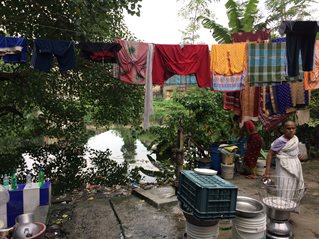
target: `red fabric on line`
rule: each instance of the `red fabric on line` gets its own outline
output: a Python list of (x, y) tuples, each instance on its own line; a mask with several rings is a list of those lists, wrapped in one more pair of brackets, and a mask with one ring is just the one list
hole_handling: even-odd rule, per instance
[(183, 47), (177, 45), (155, 44), (154, 53), (152, 72), (153, 84), (163, 85), (169, 78), (176, 74), (181, 75), (186, 75), (195, 74), (198, 86), (201, 87), (211, 87), (211, 80), (209, 68), (209, 50), (208, 45), (186, 45)]

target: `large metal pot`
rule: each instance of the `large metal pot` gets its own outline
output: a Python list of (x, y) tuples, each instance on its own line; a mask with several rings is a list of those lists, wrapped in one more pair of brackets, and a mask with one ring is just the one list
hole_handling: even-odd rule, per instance
[(39, 226), (35, 223), (34, 222), (34, 215), (31, 213), (25, 213), (27, 214), (22, 214), (17, 217), (16, 219), (16, 223), (13, 235), (13, 239), (25, 239), (30, 238), (39, 233), (41, 231), (40, 230)]

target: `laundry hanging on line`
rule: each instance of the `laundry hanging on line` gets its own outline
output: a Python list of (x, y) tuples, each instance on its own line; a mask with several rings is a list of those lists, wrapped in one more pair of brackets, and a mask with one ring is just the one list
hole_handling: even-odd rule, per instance
[(319, 89), (319, 40), (317, 40), (315, 45), (314, 62), (314, 67), (313, 71), (308, 72), (304, 72), (304, 84), (305, 90), (314, 90)]
[[(153, 63), (151, 63), (152, 67), (148, 67), (149, 72), (152, 76), (156, 76), (155, 79), (151, 79), (150, 83), (146, 88), (150, 89), (150, 85), (155, 84), (161, 85), (166, 83), (169, 77), (177, 74), (186, 75), (192, 72), (197, 82), (197, 86), (208, 88), (215, 90), (214, 88), (218, 89), (218, 84), (214, 85), (213, 80), (219, 84), (220, 90), (225, 91), (225, 99), (224, 103), (225, 107), (230, 109), (240, 115), (244, 112), (244, 120), (251, 118), (256, 118), (256, 111), (257, 107), (248, 102), (256, 102), (258, 105), (258, 87), (252, 87), (249, 85), (250, 79), (246, 75), (245, 69), (237, 75), (232, 72), (236, 72), (236, 66), (235, 71), (229, 67), (228, 71), (233, 75), (228, 75), (227, 71), (220, 75), (210, 71), (209, 66), (209, 55), (208, 45), (201, 44), (197, 45), (185, 45), (182, 47), (179, 45), (173, 45), (153, 44), (155, 49), (155, 53), (152, 57)], [(81, 52), (81, 56), (89, 60), (110, 63), (118, 62), (120, 50), (111, 51), (103, 50), (103, 46), (109, 43), (92, 43), (91, 48), (87, 45), (82, 45)], [(240, 33), (233, 35), (246, 40), (252, 39), (257, 42), (262, 42), (267, 41), (266, 37), (269, 31), (265, 30), (253, 33)], [(38, 66), (38, 69), (49, 73), (52, 63), (52, 59), (50, 58), (43, 67)], [(145, 79), (139, 79), (135, 82), (132, 81), (132, 78), (128, 77), (126, 83), (146, 85)], [(56, 54), (61, 73), (73, 68), (63, 68), (63, 58), (59, 60), (59, 54)], [(238, 86), (236, 83), (240, 82), (241, 87), (238, 92), (233, 92)], [(297, 107), (307, 105), (302, 103), (294, 105)], [(145, 109), (150, 108), (150, 104), (145, 103)], [(227, 101), (227, 96), (236, 96)], [(53, 46), (51, 54), (52, 58), (55, 50)], [(251, 43), (245, 46), (258, 45), (255, 43)], [(34, 66), (34, 53), (32, 56), (32, 63)], [(158, 75), (153, 73), (157, 71), (163, 73)], [(230, 57), (228, 60), (226, 51), (226, 60), (231, 63)], [(173, 63), (173, 59), (178, 59), (177, 63)], [(274, 85), (272, 81), (265, 84)], [(249, 63), (249, 55), (245, 60)], [(298, 80), (302, 80), (302, 76), (298, 76)], [(205, 49), (205, 51), (199, 51), (200, 48)], [(142, 59), (147, 58), (144, 53)], [(101, 47), (101, 52), (96, 48)], [(208, 56), (207, 61), (202, 61)], [(205, 71), (203, 65), (207, 65)], [(148, 93), (148, 98), (150, 95), (151, 89)], [(83, 51), (88, 50), (85, 55)], [(202, 64), (197, 64), (199, 60)], [(306, 73), (301, 75), (306, 77)], [(207, 78), (202, 78), (206, 74)], [(147, 117), (149, 113), (143, 115)], [(104, 58), (110, 57), (110, 60)], [(230, 63), (227, 67), (232, 66)], [(123, 40), (125, 44), (128, 42)], [(113, 57), (115, 54), (115, 61)], [(74, 59), (76, 58), (74, 53)], [(222, 65), (223, 67), (227, 64)], [(119, 44), (115, 42), (114, 44)], [(147, 98), (145, 94), (145, 99)], [(92, 51), (93, 44), (94, 46)]]
[(211, 84), (210, 74), (209, 67), (209, 52), (208, 45), (185, 45), (182, 47), (179, 45), (155, 44), (154, 53), (152, 74), (153, 76), (153, 84), (164, 85), (165, 81), (175, 74), (184, 75), (195, 74), (198, 86), (210, 88)]
[(26, 38), (22, 37), (6, 37), (0, 36), (0, 57), (2, 57), (4, 62), (7, 63), (25, 63), (27, 59), (27, 42)]
[(116, 54), (121, 48), (122, 48), (120, 44), (116, 43), (112, 43), (92, 42), (80, 42), (79, 45), (80, 50), (80, 54), (83, 58), (97, 62), (106, 63), (117, 63)]
[(31, 64), (34, 69), (45, 72), (50, 72), (52, 65), (54, 55), (57, 59), (58, 65), (61, 72), (64, 73), (68, 70), (76, 68), (76, 56), (75, 54), (74, 43), (71, 41), (55, 40), (39, 39), (34, 40), (34, 46), (32, 55)]
[(295, 77), (289, 77), (286, 71), (287, 67), (286, 50), (286, 42), (275, 42), (277, 43), (248, 44), (248, 78), (251, 86), (258, 86), (274, 84), (280, 84), (286, 82), (290, 82), (299, 81), (303, 79), (303, 74), (299, 75)]
[(210, 70), (212, 73), (212, 86), (213, 90), (218, 91), (226, 91), (230, 92), (243, 90), (245, 86), (245, 80), (247, 73), (246, 71), (247, 67), (247, 50), (246, 43), (237, 43), (235, 44), (216, 44), (212, 45), (211, 56)]
[(288, 76), (294, 77), (299, 75), (299, 56), (301, 52), (302, 64), (302, 71), (313, 71), (313, 63), (314, 47), (316, 39), (316, 35), (319, 30), (319, 21), (283, 21), (279, 27), (279, 33), (282, 35), (286, 34), (286, 44), (288, 68)]
[[(260, 109), (260, 88), (256, 87), (251, 87), (247, 76), (245, 79), (245, 87), (242, 91), (238, 92), (230, 92), (224, 93), (224, 108), (228, 108), (232, 110), (235, 114), (240, 116), (241, 120), (241, 125), (246, 121), (252, 120), (256, 121), (258, 120), (258, 116)], [(247, 44), (255, 44), (258, 42), (265, 42), (269, 41), (271, 37), (270, 34), (270, 30), (265, 29), (265, 31), (247, 32), (243, 33), (239, 32), (238, 34), (234, 32), (233, 36), (239, 35), (239, 39), (233, 38), (234, 43), (240, 42), (244, 42)], [(249, 56), (247, 56), (247, 61), (249, 61)], [(246, 68), (248, 67), (246, 64)], [(230, 104), (233, 103), (233, 105)]]
[(263, 43), (268, 41), (271, 37), (271, 30), (269, 29), (260, 29), (253, 32), (238, 32), (232, 33), (231, 38), (232, 36), (232, 41), (233, 43), (244, 42), (248, 42)]
[(117, 51), (117, 59), (119, 68), (118, 77), (121, 81), (132, 84), (143, 85), (145, 84), (147, 67), (149, 67), (149, 62), (147, 62), (147, 58), (149, 47), (148, 43), (133, 41), (129, 41), (117, 39), (114, 41), (121, 46), (121, 50)]

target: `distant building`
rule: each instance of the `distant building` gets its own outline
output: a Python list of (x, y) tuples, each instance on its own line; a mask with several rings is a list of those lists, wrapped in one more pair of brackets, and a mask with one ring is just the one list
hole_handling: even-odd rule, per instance
[(194, 74), (190, 75), (175, 75), (168, 79), (163, 87), (163, 99), (170, 99), (173, 94), (174, 91), (184, 91), (189, 87), (196, 86), (197, 84), (196, 78)]

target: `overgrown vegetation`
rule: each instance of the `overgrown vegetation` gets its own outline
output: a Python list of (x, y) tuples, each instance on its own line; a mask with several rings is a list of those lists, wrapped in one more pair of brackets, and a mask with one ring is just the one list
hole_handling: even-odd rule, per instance
[[(213, 32), (214, 39), (219, 43), (231, 43), (232, 41), (231, 34), (237, 32), (249, 32), (264, 28), (273, 29), (273, 34), (278, 36), (277, 30), (282, 20), (302, 20), (311, 18), (312, 16), (311, 12), (315, 11), (311, 7), (311, 3), (316, 2), (313, 0), (291, 0), (287, 1), (267, 0), (265, 1), (263, 6), (268, 11), (262, 11), (262, 8), (258, 5), (262, 2), (259, 0), (248, 0), (244, 1), (232, 0), (228, 0), (225, 5), (228, 19), (228, 27), (225, 27), (212, 17), (205, 14), (197, 17), (197, 20), (201, 22), (204, 28), (206, 28)], [(193, 2), (197, 2), (197, 0), (190, 0)]]
[[(143, 105), (143, 88), (122, 83), (112, 77), (112, 66), (107, 64), (95, 63), (77, 57), (77, 69), (66, 74), (60, 74), (55, 61), (51, 73), (42, 73), (30, 69), (29, 63), (31, 54), (29, 54), (27, 64), (14, 65), (0, 63), (1, 78), (0, 84), (0, 174), (18, 172), (19, 182), (24, 181), (25, 173), (25, 162), (21, 154), (28, 153), (35, 159), (34, 170), (38, 170), (39, 165), (43, 166), (47, 177), (54, 183), (54, 189), (60, 193), (64, 191), (71, 190), (86, 182), (103, 182), (107, 184), (115, 183), (108, 176), (112, 173), (115, 179), (120, 183), (129, 180), (130, 176), (123, 173), (128, 165), (117, 166), (110, 161), (108, 153), (101, 152), (92, 154), (91, 162), (96, 165), (100, 164), (101, 169), (84, 173), (82, 169), (86, 167), (86, 160), (83, 156), (87, 140), (93, 133), (86, 130), (86, 120), (101, 126), (108, 126), (112, 124), (135, 125), (140, 124)], [(34, 39), (39, 38), (71, 40), (77, 43), (81, 41), (97, 41), (108, 42), (116, 38), (133, 39), (124, 23), (123, 12), (127, 11), (131, 14), (139, 14), (140, 9), (139, 0), (101, 1), (76, 0), (55, 2), (47, 1), (14, 0), (1, 2), (0, 15), (0, 30), (2, 35), (11, 36), (17, 35), (26, 37), (29, 45), (28, 52), (31, 53)]]
[(155, 111), (158, 117), (162, 114), (161, 124), (151, 128), (150, 132), (157, 136), (153, 143), (157, 145), (157, 159), (160, 161), (172, 160), (172, 149), (177, 146), (177, 132), (180, 127), (182, 127), (185, 135), (185, 137), (190, 137), (201, 145), (208, 151), (213, 142), (218, 143), (229, 140), (232, 136), (233, 123), (231, 119), (231, 112), (223, 110), (223, 94), (195, 87), (183, 92), (175, 92), (171, 101), (162, 101), (155, 104), (157, 107)]

